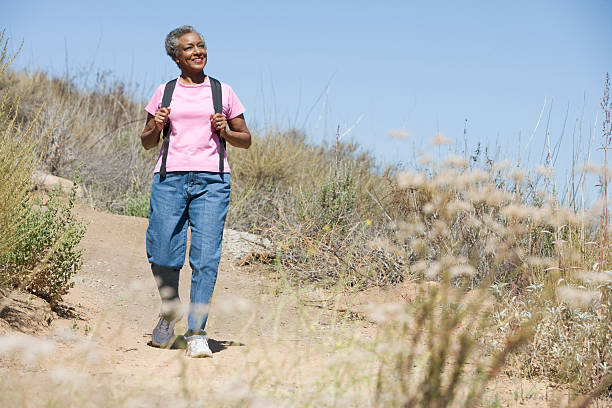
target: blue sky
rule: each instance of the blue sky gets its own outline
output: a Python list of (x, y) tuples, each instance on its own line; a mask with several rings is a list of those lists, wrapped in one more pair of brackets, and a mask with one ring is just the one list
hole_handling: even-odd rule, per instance
[[(533, 166), (540, 163), (547, 123), (554, 144), (566, 128), (557, 164), (561, 176), (568, 171), (574, 145), (582, 128), (583, 151), (593, 133), (606, 71), (612, 71), (612, 0), (468, 1), (314, 1), (306, 2), (272, 1), (194, 2), (186, 6), (166, 1), (128, 2), (109, 0), (105, 2), (5, 0), (0, 4), (0, 27), (5, 27), (14, 50), (23, 38), (24, 44), (14, 68), (41, 69), (61, 76), (66, 70), (91, 85), (97, 72), (106, 72), (133, 85), (137, 96), (148, 100), (156, 85), (177, 75), (176, 67), (165, 54), (162, 41), (170, 30), (182, 24), (192, 24), (205, 35), (209, 53), (207, 72), (231, 85), (247, 108), (247, 120), (255, 120), (258, 129), (275, 126), (304, 128), (313, 141), (331, 141), (338, 125), (341, 133), (353, 127), (348, 135), (383, 161), (411, 164), (418, 149), (430, 150), (428, 142), (437, 131), (456, 141), (462, 152), (466, 118), (469, 151), (479, 142), (496, 152), (498, 156), (516, 158), (520, 149), (522, 160)], [(402, 140), (388, 138), (389, 130), (402, 129), (411, 135)], [(538, 131), (533, 132), (543, 106), (544, 112)], [(601, 141), (600, 123), (594, 140)], [(534, 134), (529, 148), (526, 141)], [(600, 153), (592, 152), (596, 162)]]

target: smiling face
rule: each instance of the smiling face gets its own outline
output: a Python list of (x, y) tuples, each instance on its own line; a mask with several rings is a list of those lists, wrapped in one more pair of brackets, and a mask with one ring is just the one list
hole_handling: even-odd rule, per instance
[(202, 71), (207, 61), (207, 53), (203, 39), (197, 34), (197, 33), (191, 32), (185, 34), (178, 38), (178, 54), (173, 58), (179, 67), (183, 72), (198, 72)]

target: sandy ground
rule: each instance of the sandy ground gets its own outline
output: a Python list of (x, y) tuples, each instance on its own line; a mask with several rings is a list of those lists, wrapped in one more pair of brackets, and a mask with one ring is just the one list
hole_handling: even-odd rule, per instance
[[(99, 212), (83, 206), (77, 211), (88, 223), (87, 234), (80, 245), (86, 250), (84, 266), (74, 279), (75, 285), (65, 297), (66, 315), (48, 319), (43, 305), (30, 306), (39, 318), (26, 319), (32, 324), (17, 329), (28, 334), (17, 334), (15, 325), (8, 329), (9, 339), (0, 340), (0, 377), (5, 391), (0, 395), (0, 406), (127, 406), (142, 407), (209, 406), (284, 406), (297, 399), (319, 407), (315, 400), (342, 407), (343, 393), (325, 395), (335, 375), (329, 368), (337, 357), (335, 345), (343, 335), (367, 339), (376, 336), (376, 326), (366, 319), (355, 319), (352, 313), (333, 313), (319, 301), (307, 306), (297, 299), (324, 297), (328, 295), (307, 290), (285, 290), (287, 285), (263, 265), (238, 266), (237, 253), (229, 242), (225, 245), (207, 328), (214, 357), (210, 359), (187, 359), (179, 340), (174, 349), (162, 350), (148, 346), (151, 331), (157, 320), (160, 301), (145, 255), (144, 238), (148, 220)], [(485, 406), (548, 406), (554, 398), (561, 397), (565, 394), (539, 383), (502, 378), (491, 385), (489, 401), (498, 396), (499, 405), (490, 404)], [(367, 302), (400, 301), (401, 290), (382, 291), (375, 289), (362, 295), (349, 308), (357, 310)], [(182, 299), (188, 300), (190, 272), (186, 266), (182, 272), (180, 290)], [(177, 325), (177, 335), (186, 329), (186, 318)]]

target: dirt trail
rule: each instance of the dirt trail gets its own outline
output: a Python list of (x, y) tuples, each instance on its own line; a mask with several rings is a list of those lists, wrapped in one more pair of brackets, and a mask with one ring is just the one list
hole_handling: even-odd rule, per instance
[[(214, 359), (187, 359), (182, 349), (162, 350), (148, 346), (149, 336), (157, 320), (160, 302), (145, 254), (144, 240), (147, 220), (104, 213), (82, 206), (77, 211), (90, 224), (81, 245), (86, 250), (84, 266), (74, 279), (75, 285), (65, 297), (68, 315), (54, 319), (48, 328), (29, 335), (22, 334), (19, 341), (31, 344), (41, 352), (29, 360), (0, 355), (0, 375), (9, 391), (0, 394), (0, 405), (31, 406), (126, 406), (142, 407), (169, 406), (193, 406), (193, 398), (214, 406), (244, 406), (256, 402), (261, 406), (278, 406), (283, 398), (302, 391), (302, 384), (315, 385), (313, 389), (325, 390), (325, 384), (316, 385), (319, 380), (329, 381), (329, 364), (335, 358), (331, 332), (339, 329), (366, 339), (375, 336), (376, 327), (364, 319), (347, 319), (338, 323), (339, 316), (325, 307), (304, 307), (298, 302), (294, 291), (282, 291), (283, 284), (267, 273), (264, 266), (237, 266), (238, 239), (226, 239), (207, 329)], [(398, 291), (374, 291), (362, 295), (353, 310), (370, 301), (397, 301), (401, 299)], [(531, 393), (528, 406), (544, 406), (542, 386), (519, 384)], [(181, 299), (188, 300), (190, 272), (188, 266), (183, 268), (180, 285)], [(506, 380), (493, 385), (508, 395), (520, 386)], [(253, 389), (274, 390), (275, 398), (257, 396)], [(330, 294), (313, 291), (301, 294), (309, 298), (326, 297)], [(177, 334), (186, 330), (185, 317), (177, 327)], [(339, 396), (322, 396), (331, 401)]]
[[(16, 390), (21, 387), (36, 389), (41, 401), (47, 399), (50, 390), (43, 387), (50, 377), (60, 382), (69, 381), (68, 395), (60, 396), (59, 400), (90, 398), (93, 405), (114, 400), (119, 406), (129, 399), (131, 406), (177, 406), (176, 398), (195, 394), (209, 395), (213, 392), (222, 400), (249, 399), (249, 388), (265, 376), (272, 386), (280, 385), (289, 391), (302, 381), (316, 379), (315, 371), (328, 356), (321, 349), (333, 316), (324, 308), (300, 308), (295, 296), (279, 294), (280, 283), (266, 276), (262, 266), (237, 266), (237, 255), (245, 252), (239, 238), (227, 239), (227, 232), (207, 329), (214, 355), (213, 359), (187, 359), (182, 349), (162, 350), (148, 346), (151, 331), (157, 321), (160, 301), (145, 253), (145, 233), (148, 220), (95, 211), (82, 205), (77, 212), (89, 225), (81, 245), (85, 250), (83, 269), (74, 277), (74, 286), (64, 298), (68, 314), (54, 319), (47, 329), (38, 331), (36, 338), (48, 340), (53, 344), (51, 353), (28, 363), (0, 356), (3, 369), (13, 368), (24, 377), (12, 384)], [(190, 270), (186, 261), (180, 281), (180, 298), (188, 301)], [(177, 326), (177, 334), (186, 330), (186, 317)], [(371, 326), (366, 322), (359, 322), (358, 326)]]

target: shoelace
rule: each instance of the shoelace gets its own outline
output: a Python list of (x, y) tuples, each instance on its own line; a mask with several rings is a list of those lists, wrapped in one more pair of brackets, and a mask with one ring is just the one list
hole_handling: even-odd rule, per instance
[(162, 317), (160, 320), (160, 325), (159, 323), (160, 330), (164, 331), (168, 331), (170, 326), (170, 322), (169, 322), (164, 318)]

